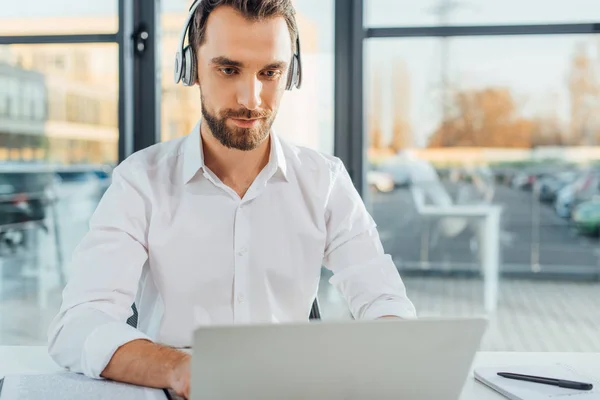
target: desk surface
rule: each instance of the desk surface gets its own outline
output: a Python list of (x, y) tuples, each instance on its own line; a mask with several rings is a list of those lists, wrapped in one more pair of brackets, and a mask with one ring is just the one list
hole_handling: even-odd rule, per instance
[[(489, 352), (479, 352), (476, 357), (472, 367), (485, 366), (495, 366), (529, 364), (538, 364), (562, 362), (572, 365), (585, 374), (596, 376), (600, 375), (600, 353), (535, 353)], [(0, 378), (7, 374), (38, 373), (45, 373), (60, 371), (60, 369), (47, 354), (46, 346), (0, 346)], [(490, 389), (475, 381), (471, 372), (465, 384), (460, 400), (499, 400), (504, 398)]]

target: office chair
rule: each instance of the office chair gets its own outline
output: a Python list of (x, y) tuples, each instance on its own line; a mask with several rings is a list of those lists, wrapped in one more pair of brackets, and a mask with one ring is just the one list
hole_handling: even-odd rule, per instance
[[(309, 317), (310, 320), (320, 320), (321, 318), (319, 306), (317, 298), (316, 297), (312, 305)], [(137, 329), (138, 316), (138, 312), (134, 302), (131, 307), (133, 312), (132, 316), (128, 317), (127, 324)]]
[(133, 303), (131, 307), (133, 312), (133, 313), (127, 320), (127, 324), (135, 328), (137, 328), (138, 318), (138, 312), (135, 303)]
[(315, 299), (312, 305), (309, 317), (310, 320), (320, 320), (321, 318), (319, 306), (318, 302), (318, 298), (315, 298)]

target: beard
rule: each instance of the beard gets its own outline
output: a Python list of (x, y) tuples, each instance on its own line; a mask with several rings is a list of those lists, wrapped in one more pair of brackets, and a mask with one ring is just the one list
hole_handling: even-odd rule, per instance
[[(268, 137), (272, 124), (274, 120), (275, 114), (268, 111), (257, 111), (245, 109), (234, 110), (232, 109), (225, 109), (217, 115), (211, 114), (206, 108), (204, 98), (201, 103), (202, 114), (213, 136), (225, 147), (245, 151), (249, 151), (256, 148)], [(249, 128), (233, 127), (229, 128), (226, 124), (227, 118), (240, 118), (251, 119), (260, 118), (256, 126)]]

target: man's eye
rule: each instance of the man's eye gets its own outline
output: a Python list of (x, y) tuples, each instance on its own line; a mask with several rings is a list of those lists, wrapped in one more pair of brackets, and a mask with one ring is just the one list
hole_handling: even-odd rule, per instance
[(269, 78), (275, 78), (279, 75), (279, 71), (275, 70), (269, 70), (264, 72), (264, 74)]
[(226, 75), (233, 75), (235, 73), (235, 69), (233, 68), (228, 67), (224, 68), (221, 68), (221, 72)]

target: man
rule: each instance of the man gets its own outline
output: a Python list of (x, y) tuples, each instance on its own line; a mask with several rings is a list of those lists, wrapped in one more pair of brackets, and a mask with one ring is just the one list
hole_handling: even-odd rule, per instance
[[(184, 397), (189, 394), (190, 356), (176, 348), (190, 346), (194, 327), (211, 324), (280, 323), (306, 321), (317, 290), (322, 264), (334, 272), (331, 282), (340, 290), (357, 320), (387, 317), (413, 318), (416, 313), (391, 258), (384, 254), (373, 220), (367, 212), (342, 163), (336, 158), (291, 145), (278, 138), (270, 129), (286, 87), (296, 45), (297, 30), (291, 0), (215, 0), (199, 3), (188, 33), (197, 67), (192, 81), (200, 86), (202, 120), (188, 136), (150, 147), (129, 157), (115, 169), (112, 182), (90, 222), (90, 229), (73, 256), (73, 275), (64, 291), (62, 308), (49, 329), (49, 353), (59, 365), (95, 378), (111, 379), (150, 387), (171, 388)], [(126, 324), (134, 301), (139, 311), (138, 329)]]

